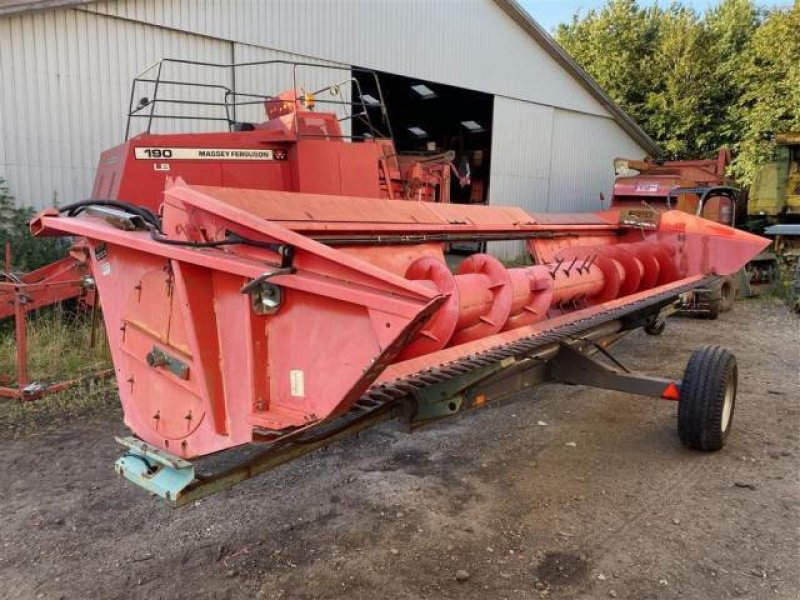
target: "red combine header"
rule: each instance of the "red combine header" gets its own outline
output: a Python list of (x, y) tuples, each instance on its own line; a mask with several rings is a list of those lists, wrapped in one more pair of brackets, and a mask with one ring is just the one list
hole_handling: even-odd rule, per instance
[[(721, 148), (714, 159), (664, 161), (647, 158), (643, 160), (616, 159), (614, 165), (616, 176), (611, 204), (612, 208), (647, 207), (660, 211), (677, 210), (734, 228), (737, 223), (737, 206), (741, 203), (742, 191), (726, 174), (726, 169), (732, 159), (728, 148)], [(732, 310), (738, 287), (749, 289), (750, 279), (761, 279), (760, 275), (747, 276), (743, 271), (738, 274), (721, 277), (712, 288), (700, 288), (686, 298), (682, 308), (684, 313), (712, 318), (716, 318), (718, 313)]]
[[(409, 193), (408, 178), (382, 163), (395, 160), (391, 139), (339, 140), (335, 114), (307, 110), (313, 98), (292, 92), (276, 113), (266, 101), (267, 122), (228, 134), (141, 136), (104, 155), (116, 177), (101, 169), (96, 190), (114, 200), (89, 200), (41, 214), (31, 225), (36, 235), (72, 235), (87, 240), (127, 424), (136, 436), (120, 440), (128, 449), (116, 466), (118, 473), (177, 505), (223, 488), (384, 419), (396, 416), (412, 428), (488, 403), (521, 388), (548, 381), (588, 385), (679, 401), (678, 426), (683, 443), (700, 450), (719, 450), (730, 430), (736, 390), (736, 362), (726, 350), (710, 346), (693, 354), (683, 381), (633, 374), (610, 356), (609, 347), (626, 333), (642, 326), (657, 334), (679, 296), (738, 270), (768, 241), (680, 211), (661, 212), (640, 207), (577, 215), (537, 215), (515, 208), (424, 202), (443, 189), (424, 173), (421, 198)], [(534, 265), (508, 268), (490, 254), (473, 254), (455, 266), (446, 253), (449, 243), (521, 240), (527, 243)], [(137, 189), (153, 195), (157, 188), (127, 184), (132, 173), (181, 176), (167, 181), (158, 215), (147, 197), (136, 203)], [(262, 449), (220, 470), (205, 470), (204, 456), (256, 444)], [(302, 128), (313, 119), (323, 131), (323, 139), (302, 140)]]

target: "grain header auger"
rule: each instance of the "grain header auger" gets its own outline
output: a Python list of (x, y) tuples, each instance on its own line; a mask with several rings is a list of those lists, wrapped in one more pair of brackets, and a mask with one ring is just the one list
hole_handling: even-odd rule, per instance
[[(75, 235), (88, 240), (127, 424), (137, 436), (119, 440), (128, 450), (115, 466), (119, 474), (179, 506), (389, 417), (398, 417), (411, 428), (485, 404), (520, 389), (545, 381), (587, 385), (679, 401), (679, 432), (684, 444), (702, 450), (719, 450), (730, 428), (736, 388), (736, 359), (722, 348), (706, 347), (692, 355), (683, 381), (644, 376), (625, 369), (608, 351), (608, 346), (635, 327), (658, 326), (676, 298), (718, 274), (733, 272), (768, 243), (764, 239), (683, 213), (629, 210), (576, 215), (534, 215), (517, 208), (426, 203), (189, 185), (178, 179), (167, 184), (161, 218), (135, 208), (42, 213), (31, 225), (36, 234)], [(529, 240), (536, 265), (508, 269), (489, 254), (471, 255), (452, 273), (443, 254), (444, 243), (460, 240)], [(256, 443), (264, 449), (220, 470), (201, 473), (189, 460)]]

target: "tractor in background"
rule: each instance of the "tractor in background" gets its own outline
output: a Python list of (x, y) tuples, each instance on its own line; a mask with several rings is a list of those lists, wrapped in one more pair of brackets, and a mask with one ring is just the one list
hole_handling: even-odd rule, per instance
[(757, 171), (749, 193), (748, 216), (752, 219), (760, 219), (770, 224), (795, 221), (800, 223), (800, 132), (778, 134), (775, 138), (776, 148), (772, 159), (762, 165)]
[(776, 149), (772, 158), (758, 169), (751, 187), (748, 205), (749, 224), (753, 225), (750, 230), (759, 233), (763, 230), (765, 234), (772, 238), (780, 277), (791, 304), (796, 311), (800, 311), (800, 132), (779, 134), (775, 136)]

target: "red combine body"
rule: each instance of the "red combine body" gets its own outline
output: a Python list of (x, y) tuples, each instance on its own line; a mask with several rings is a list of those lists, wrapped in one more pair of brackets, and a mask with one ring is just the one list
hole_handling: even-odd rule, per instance
[[(334, 116), (307, 110), (314, 98), (292, 94), (266, 106), (268, 121), (226, 134), (139, 136), (106, 154), (98, 181), (95, 198), (43, 213), (31, 224), (36, 235), (72, 235), (85, 239), (100, 296), (126, 422), (136, 436), (118, 440), (128, 449), (115, 467), (122, 476), (178, 505), (218, 490), (389, 417), (398, 417), (411, 428), (488, 403), (513, 391), (547, 381), (588, 385), (678, 401), (678, 431), (685, 445), (705, 452), (721, 448), (730, 430), (736, 391), (736, 361), (724, 348), (702, 348), (693, 355), (683, 381), (652, 377), (613, 367), (597, 359), (627, 332), (642, 327), (657, 333), (679, 296), (734, 272), (769, 242), (762, 238), (679, 211), (638, 207), (575, 215), (532, 215), (519, 208), (408, 201), (447, 198), (434, 193), (438, 171), (428, 163), (392, 168), (393, 148), (388, 140), (341, 141)], [(534, 265), (509, 268), (489, 254), (473, 254), (453, 267), (445, 253), (449, 243), (518, 240), (527, 242)], [(262, 449), (220, 471), (200, 473), (189, 460), (257, 443)], [(415, 171), (416, 185), (401, 176)]]
[(378, 132), (366, 139), (354, 140), (343, 132), (336, 113), (314, 110), (320, 106), (312, 95), (289, 91), (264, 101), (266, 121), (259, 123), (236, 123), (236, 131), (215, 133), (141, 134), (103, 153), (99, 162), (91, 198), (130, 201), (157, 211), (163, 199), (166, 178), (177, 176), (198, 185), (391, 199), (448, 202), (451, 171), (449, 155), (438, 155), (421, 158), (398, 154), (391, 138), (380, 137)]
[(615, 181), (611, 207), (636, 207), (647, 204), (659, 210), (676, 209), (727, 225), (733, 226), (736, 200), (740, 191), (724, 173), (730, 161), (730, 151), (726, 148), (722, 148), (715, 159), (707, 160), (668, 161), (616, 159), (614, 164), (617, 177)]
[[(409, 155), (397, 154), (388, 124), (382, 130), (372, 124), (370, 112), (386, 110), (381, 101), (349, 103), (358, 109), (357, 115), (369, 125), (370, 136), (360, 137), (345, 134), (335, 110), (342, 102), (316, 99), (340, 88), (340, 84), (309, 93), (294, 89), (275, 96), (259, 96), (257, 101), (229, 101), (225, 107), (256, 104), (263, 107), (263, 121), (254, 123), (227, 121), (232, 131), (218, 132), (161, 134), (149, 133), (155, 121), (166, 116), (153, 110), (158, 103), (194, 106), (206, 103), (165, 98), (142, 99), (129, 110), (128, 132), (137, 116), (148, 120), (146, 131), (102, 153), (98, 163), (91, 199), (113, 202), (127, 201), (154, 212), (159, 211), (167, 178), (179, 177), (198, 185), (405, 200), (449, 202), (451, 177), (455, 172), (451, 154)], [(19, 277), (0, 272), (0, 319), (12, 317), (16, 320), (17, 366), (14, 386), (0, 376), (0, 396), (29, 399), (64, 388), (62, 384), (48, 385), (28, 381), (25, 327), (26, 313), (50, 304), (82, 297), (90, 307), (94, 298), (93, 283), (80, 247), (73, 248), (63, 260)], [(131, 98), (139, 83), (151, 81), (144, 75), (134, 79)], [(173, 114), (175, 120), (204, 120), (196, 116)], [(270, 60), (263, 66), (304, 66)], [(196, 85), (191, 82), (161, 82), (162, 89), (168, 85)], [(184, 65), (188, 61), (169, 61)]]

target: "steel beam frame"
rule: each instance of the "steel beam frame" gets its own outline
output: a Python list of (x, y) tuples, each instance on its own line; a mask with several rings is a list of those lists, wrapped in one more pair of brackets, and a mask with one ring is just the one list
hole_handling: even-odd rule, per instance
[[(580, 385), (632, 394), (672, 400), (677, 400), (680, 389), (680, 381), (671, 379), (650, 376), (630, 371), (615, 359), (609, 358), (622, 369), (618, 370), (604, 364), (595, 357), (598, 353), (611, 357), (601, 344), (570, 344), (562, 343), (559, 352), (548, 364), (547, 378), (550, 382), (572, 385)], [(594, 357), (590, 354), (592, 350), (597, 350)]]

